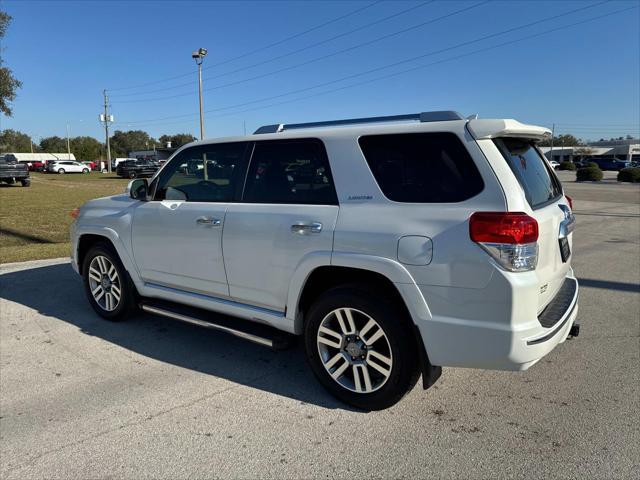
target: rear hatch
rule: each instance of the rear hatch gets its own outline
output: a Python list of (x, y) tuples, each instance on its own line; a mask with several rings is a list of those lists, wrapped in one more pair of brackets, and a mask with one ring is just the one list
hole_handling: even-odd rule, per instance
[(492, 140), (508, 164), (519, 184), (530, 208), (526, 213), (538, 222), (538, 261), (535, 271), (539, 281), (538, 312), (542, 311), (560, 289), (570, 268), (572, 245), (571, 231), (573, 226), (571, 221), (573, 217), (567, 200), (563, 193), (561, 184), (554, 172), (535, 144), (535, 139), (520, 137), (501, 137)]

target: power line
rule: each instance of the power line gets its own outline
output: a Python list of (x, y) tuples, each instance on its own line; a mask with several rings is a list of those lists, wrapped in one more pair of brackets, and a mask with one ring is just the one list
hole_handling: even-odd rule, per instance
[[(425, 6), (437, 0), (429, 0), (378, 20), (374, 21), (352, 30), (334, 36), (304, 47), (243, 67), (210, 77), (205, 78), (205, 80), (210, 80), (233, 74), (259, 66), (305, 51), (355, 33), (362, 30)], [(191, 86), (193, 82), (186, 82), (186, 83), (140, 93), (134, 93), (118, 95), (121, 97), (143, 95), (165, 91), (186, 86)], [(394, 33), (380, 38), (373, 41), (360, 44), (360, 46), (378, 41), (385, 38), (403, 33), (409, 30), (414, 29), (433, 22), (429, 21)], [(129, 101), (122, 101), (117, 103), (135, 103), (190, 95), (192, 93), (184, 93), (166, 97), (160, 97), (156, 99), (144, 99)], [(327, 56), (332, 56), (347, 50), (343, 50)], [(209, 65), (207, 69), (213, 68), (216, 65)], [(492, 0), (486, 0), (481, 3), (487, 3)], [(461, 10), (463, 11), (475, 7), (471, 7)], [(359, 48), (356, 46), (349, 49)], [(288, 67), (281, 71), (289, 69)], [(308, 62), (304, 62), (301, 66)]]
[[(210, 91), (233, 86), (280, 73), (312, 63), (371, 44), (394, 35), (438, 21), (469, 10), (485, 4), (490, 0), (484, 1), (447, 14), (408, 28), (353, 46), (297, 64), (255, 76), (203, 89), (206, 91)], [(421, 55), (389, 65), (389, 67), (415, 60), (463, 46), (512, 32), (523, 28), (527, 28), (534, 25), (556, 19), (608, 3), (608, 0), (604, 0), (600, 2), (571, 10), (558, 15), (549, 16), (539, 20), (507, 29), (499, 32), (478, 38), (447, 48)], [(148, 99), (133, 100), (118, 102), (116, 103), (137, 103), (151, 101), (164, 100), (191, 95), (193, 93), (189, 93), (179, 94), (163, 97)], [(380, 67), (382, 68), (372, 70), (367, 73), (388, 67)]]
[[(501, 47), (527, 40), (568, 28), (583, 24), (630, 10), (639, 8), (636, 6), (626, 8), (617, 10), (576, 22), (559, 26), (513, 40), (474, 50), (469, 52), (426, 64), (416, 66), (411, 68), (340, 87), (305, 96), (248, 109), (230, 112), (208, 117), (223, 117), (268, 108), (328, 94), (400, 75), (421, 69), (481, 53)], [(151, 120), (145, 124), (156, 126), (183, 123), (183, 121), (175, 122), (155, 123)], [(121, 122), (124, 123), (135, 123), (133, 122)], [(163, 119), (155, 119), (158, 121)]]
[(578, 127), (578, 128), (587, 127), (585, 128), (594, 127), (636, 127), (640, 126), (640, 123), (613, 124), (580, 124), (560, 123), (556, 123), (556, 125), (561, 126), (569, 126), (573, 128)]
[[(299, 37), (316, 30), (354, 15), (372, 7), (380, 3), (385, 0), (378, 0), (374, 2), (345, 14), (308, 29), (275, 42), (253, 50), (232, 58), (211, 65), (211, 67), (223, 65), (268, 49), (286, 42)], [(163, 79), (127, 87), (121, 87), (108, 90), (111, 91), (116, 91), (134, 89), (165, 82), (167, 81), (192, 75), (192, 72), (187, 73), (165, 78)]]
[[(316, 84), (312, 86), (294, 90), (280, 94), (266, 97), (259, 99), (219, 108), (207, 110), (205, 113), (210, 113), (245, 106), (250, 104), (263, 102), (306, 91), (366, 75), (424, 58), (442, 53), (491, 38), (535, 25), (547, 21), (551, 18), (557, 18), (575, 13), (585, 8), (583, 7), (578, 9), (569, 11), (559, 15), (545, 18), (498, 32), (482, 36), (475, 39), (459, 43), (455, 45), (429, 52), (403, 60), (388, 64), (365, 71), (349, 75), (333, 80)], [(183, 114), (182, 115), (168, 116), (150, 121), (155, 121), (189, 117), (196, 114)], [(150, 120), (148, 119), (121, 123), (144, 123)], [(595, 6), (607, 2), (601, 2)]]
[(591, 128), (575, 127), (558, 127), (556, 123), (557, 130), (568, 131), (618, 131), (629, 130), (634, 131), (640, 129), (640, 127), (595, 127)]

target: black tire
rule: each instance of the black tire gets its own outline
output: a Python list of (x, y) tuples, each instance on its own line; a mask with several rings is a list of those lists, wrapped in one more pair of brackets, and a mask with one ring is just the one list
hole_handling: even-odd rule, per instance
[[(82, 273), (85, 293), (90, 304), (97, 314), (109, 321), (122, 321), (130, 314), (136, 310), (137, 300), (137, 293), (132, 281), (114, 249), (112, 245), (107, 242), (101, 242), (92, 246), (87, 253), (84, 259), (82, 267)], [(89, 269), (93, 260), (98, 256), (102, 256), (107, 258), (115, 268), (119, 279), (118, 283), (121, 293), (120, 299), (115, 309), (108, 311), (96, 301), (92, 293), (89, 278)]]
[(57, 173), (60, 174), (65, 174), (65, 170), (62, 168), (61, 168), (57, 170)]
[[(304, 340), (307, 359), (315, 375), (323, 386), (334, 396), (345, 403), (364, 410), (379, 410), (387, 408), (397, 403), (414, 387), (419, 377), (419, 371), (417, 343), (411, 326), (411, 318), (405, 318), (404, 309), (397, 306), (382, 293), (377, 294), (360, 286), (346, 285), (329, 290), (320, 296), (313, 304), (305, 316)], [(344, 387), (331, 377), (321, 359), (317, 341), (318, 330), (325, 317), (338, 308), (350, 308), (363, 312), (375, 320), (382, 329), (387, 338), (393, 360), (393, 364), (387, 379), (378, 389), (368, 393), (360, 393)]]
[(84, 174), (88, 174), (90, 173), (89, 169), (83, 169), (82, 172)]
[(137, 174), (135, 171), (133, 171), (128, 174), (128, 176), (131, 180), (132, 179), (136, 178)]
[(26, 178), (22, 180), (21, 179), (21, 183), (23, 187), (29, 187), (31, 183), (31, 180), (28, 178)]

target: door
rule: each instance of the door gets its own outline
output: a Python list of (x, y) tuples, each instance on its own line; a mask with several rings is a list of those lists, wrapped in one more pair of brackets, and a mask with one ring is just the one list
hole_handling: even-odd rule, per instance
[(181, 152), (169, 162), (150, 187), (153, 199), (147, 202), (141, 202), (135, 210), (132, 231), (133, 255), (144, 282), (181, 290), (217, 297), (228, 297), (229, 293), (222, 255), (222, 234), (228, 204), (239, 197), (246, 170), (245, 154), (247, 143), (230, 143), (192, 147)]
[(241, 203), (231, 204), (227, 208), (223, 238), (224, 259), (229, 285), (229, 293), (234, 300), (278, 311), (284, 311), (291, 277), (297, 266), (306, 256), (316, 252), (331, 253), (333, 245), (333, 233), (338, 212), (338, 202), (324, 145), (316, 138), (256, 142), (250, 163)]

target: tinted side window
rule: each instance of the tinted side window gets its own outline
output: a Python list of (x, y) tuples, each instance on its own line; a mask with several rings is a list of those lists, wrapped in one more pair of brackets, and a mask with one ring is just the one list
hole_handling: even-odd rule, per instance
[(337, 198), (324, 145), (318, 140), (314, 139), (288, 141), (272, 141), (256, 142), (250, 165), (244, 192), (243, 201), (253, 203), (298, 204), (315, 204), (330, 205), (337, 204)]
[(364, 136), (359, 139), (359, 143), (368, 164), (377, 182), (385, 196), (391, 200), (399, 202), (424, 203), (438, 203), (459, 202), (477, 195), (484, 187), (481, 176), (468, 152), (460, 140), (454, 133), (425, 133)]
[(154, 196), (154, 200), (184, 200), (190, 202), (225, 202), (232, 201), (237, 198), (236, 193), (244, 179), (244, 160), (247, 143), (215, 144), (188, 148), (173, 158), (160, 174)]

